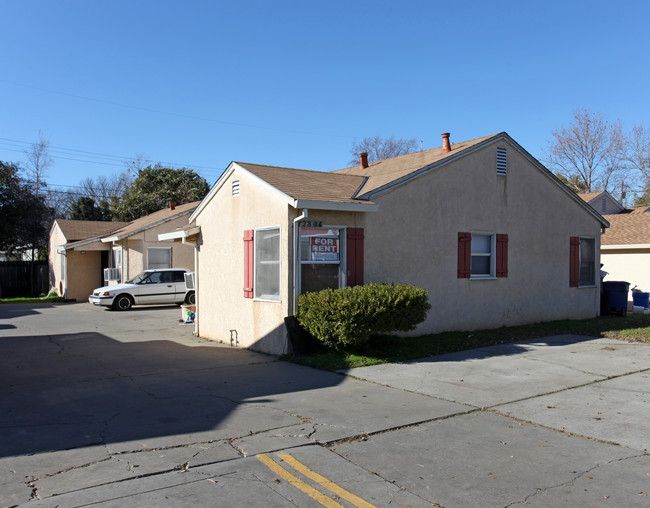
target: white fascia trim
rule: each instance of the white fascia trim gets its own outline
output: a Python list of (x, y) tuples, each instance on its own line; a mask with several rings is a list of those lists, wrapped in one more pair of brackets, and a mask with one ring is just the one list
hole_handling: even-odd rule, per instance
[(179, 239), (184, 239), (194, 235), (200, 233), (200, 225), (189, 229), (160, 234), (158, 236), (158, 241), (163, 241)]
[(290, 204), (295, 208), (299, 209), (304, 208), (318, 210), (346, 211), (353, 212), (377, 212), (379, 204), (373, 203), (355, 203), (343, 202), (323, 201), (298, 199), (292, 201)]
[(650, 244), (621, 244), (617, 245), (601, 245), (601, 251), (618, 250), (623, 250), (621, 249), (630, 250), (645, 250), (650, 249)]
[(287, 204), (292, 204), (295, 200), (275, 187), (264, 180), (258, 177), (240, 165), (235, 162), (231, 162), (227, 168), (206, 196), (197, 207), (190, 217), (189, 219), (189, 223), (193, 223), (207, 205), (225, 184), (235, 170), (237, 170), (244, 173), (259, 183), (263, 186), (279, 195)]
[(65, 250), (69, 250), (86, 245), (92, 243), (102, 241), (104, 240), (99, 237), (95, 237), (93, 238), (80, 241), (74, 242), (71, 244), (62, 246)]
[(188, 211), (183, 212), (159, 221), (155, 223), (144, 226), (138, 229), (123, 235), (119, 235), (108, 237), (103, 238), (100, 240), (104, 243), (115, 242), (135, 235), (142, 232), (153, 228), (181, 217), (188, 214), (190, 212)]

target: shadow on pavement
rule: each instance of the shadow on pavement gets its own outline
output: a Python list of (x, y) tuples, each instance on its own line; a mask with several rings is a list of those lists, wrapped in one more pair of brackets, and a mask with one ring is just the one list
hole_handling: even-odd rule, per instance
[[(144, 441), (157, 437), (210, 431), (237, 412), (239, 426), (244, 420), (247, 426), (241, 432), (255, 431), (257, 406), (275, 395), (338, 385), (343, 378), (338, 375), (276, 361), (271, 357), (246, 350), (211, 346), (185, 346), (174, 341), (119, 342), (97, 332), (47, 336), (3, 337), (0, 341), (0, 379), (2, 394), (0, 401), (0, 456), (19, 455), (91, 445), (135, 440)], [(289, 418), (283, 414), (276, 418)]]

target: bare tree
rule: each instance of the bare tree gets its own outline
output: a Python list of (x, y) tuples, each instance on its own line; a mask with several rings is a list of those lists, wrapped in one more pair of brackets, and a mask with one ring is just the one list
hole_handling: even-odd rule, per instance
[(46, 187), (45, 177), (48, 169), (52, 166), (53, 160), (49, 153), (49, 140), (44, 139), (42, 134), (39, 130), (39, 141), (31, 144), (29, 149), (24, 152), (27, 159), (26, 173), (28, 178), (34, 186), (35, 193), (39, 194), (42, 188)]
[(631, 168), (639, 171), (646, 181), (650, 180), (650, 129), (642, 125), (635, 125), (633, 128), (627, 141), (626, 152), (626, 159)]
[(570, 180), (573, 178), (586, 192), (598, 190), (611, 190), (620, 183), (621, 179), (630, 180), (627, 174), (624, 153), (626, 143), (620, 122), (610, 123), (599, 113), (593, 112), (586, 107), (575, 111), (572, 123), (568, 126), (552, 131), (553, 138), (549, 143), (546, 161), (553, 170)]
[(409, 139), (399, 138), (401, 139), (395, 139), (394, 135), (389, 138), (383, 138), (379, 136), (363, 138), (360, 142), (354, 141), (351, 148), (350, 152), (353, 156), (349, 163), (351, 166), (359, 163), (358, 155), (363, 152), (368, 153), (368, 161), (373, 162), (413, 152), (417, 149), (417, 140), (413, 138)]

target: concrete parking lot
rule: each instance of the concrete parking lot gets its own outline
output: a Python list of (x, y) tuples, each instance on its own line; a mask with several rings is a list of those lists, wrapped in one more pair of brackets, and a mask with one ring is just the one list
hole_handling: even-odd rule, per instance
[(192, 336), (192, 326), (181, 326), (178, 307), (137, 308), (125, 313), (107, 311), (87, 305), (0, 305), (0, 506), (356, 506), (510, 506), (527, 504), (541, 506), (648, 506), (650, 489), (650, 346), (574, 336), (560, 336), (469, 351), (406, 363), (362, 368), (338, 374), (318, 371)]

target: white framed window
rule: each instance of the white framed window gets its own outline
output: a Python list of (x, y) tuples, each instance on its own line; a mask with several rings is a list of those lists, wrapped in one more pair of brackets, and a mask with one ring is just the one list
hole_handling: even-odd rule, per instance
[(110, 267), (114, 269), (113, 280), (122, 281), (122, 247), (112, 247), (111, 252)]
[(281, 296), (280, 288), (281, 282), (281, 265), (280, 261), (281, 251), (281, 230), (279, 226), (277, 227), (263, 228), (255, 229), (254, 246), (254, 298), (262, 300), (281, 301)]
[(471, 278), (475, 279), (484, 278), (490, 278), (495, 277), (495, 259), (496, 235), (492, 233), (471, 233)]
[(157, 269), (172, 268), (172, 247), (147, 247), (147, 269)]
[(344, 245), (342, 232), (345, 228), (335, 226), (325, 227), (300, 227), (300, 293), (317, 292), (326, 289), (337, 289), (343, 286), (345, 281), (342, 273)]
[(596, 282), (595, 239), (593, 238), (584, 238), (580, 237), (580, 244), (579, 253), (580, 259), (579, 286), (594, 286)]

